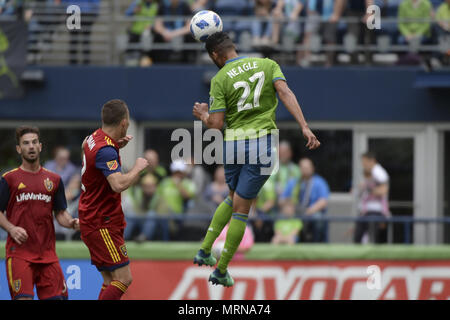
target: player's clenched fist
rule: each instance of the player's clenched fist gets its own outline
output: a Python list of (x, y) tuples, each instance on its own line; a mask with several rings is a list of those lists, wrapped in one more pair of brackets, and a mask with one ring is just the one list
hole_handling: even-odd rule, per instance
[(136, 168), (140, 171), (146, 168), (149, 164), (149, 162), (144, 158), (137, 158), (135, 165)]
[(201, 103), (195, 102), (194, 106), (193, 107), (193, 115), (202, 121), (204, 116), (208, 115), (208, 104), (206, 103)]
[(74, 230), (79, 231), (80, 231), (79, 219), (77, 218), (75, 218), (71, 220), (71, 225)]
[(14, 241), (20, 245), (28, 240), (28, 235), (25, 229), (22, 228), (17, 226), (15, 226), (11, 228), (9, 232), (10, 236), (14, 239)]

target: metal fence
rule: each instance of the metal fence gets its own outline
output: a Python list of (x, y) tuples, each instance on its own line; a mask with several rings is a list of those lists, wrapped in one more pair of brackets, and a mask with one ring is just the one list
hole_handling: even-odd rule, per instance
[[(302, 215), (293, 217), (299, 219), (304, 223), (309, 222), (324, 222), (328, 225), (335, 223), (369, 223), (369, 228), (368, 232), (369, 236), (369, 242), (374, 242), (375, 223), (383, 223), (387, 225), (387, 243), (394, 243), (394, 224), (402, 226), (403, 244), (413, 244), (413, 236), (412, 227), (419, 224), (425, 226), (426, 230), (426, 239), (430, 239), (431, 232), (428, 228), (433, 225), (439, 225), (444, 226), (450, 224), (450, 217), (432, 218), (417, 218), (409, 216), (376, 217), (372, 216), (368, 217), (340, 216), (327, 215), (317, 216), (313, 216)], [(196, 226), (202, 226), (205, 232), (208, 225), (212, 217), (211, 214), (180, 214), (178, 215), (157, 216), (137, 217), (127, 217), (127, 221), (134, 221), (141, 224), (148, 220), (152, 221), (161, 222), (167, 224), (172, 221), (183, 223), (190, 222), (201, 222)], [(257, 220), (268, 221), (274, 222), (278, 220), (287, 218), (279, 216), (267, 216), (249, 217), (248, 222), (251, 223)]]
[[(184, 52), (190, 50), (195, 52), (194, 63), (209, 62), (205, 54), (203, 43), (184, 41), (182, 37), (175, 38), (169, 42), (156, 42), (152, 32), (142, 34), (138, 42), (130, 43), (128, 30), (135, 21), (149, 21), (153, 19), (124, 15), (130, 1), (109, 0), (101, 2), (97, 10), (89, 13), (81, 12), (81, 29), (78, 33), (68, 30), (66, 22), (69, 15), (66, 6), (50, 4), (43, 2), (27, 2), (27, 10), (32, 13), (29, 23), (29, 63), (58, 65), (68, 63), (76, 49), (79, 56), (88, 51), (89, 64), (108, 65), (133, 64), (133, 56), (127, 53), (134, 50), (144, 52), (166, 50), (173, 52)], [(234, 16), (222, 15), (222, 19), (227, 31), (230, 31), (240, 51), (258, 54), (261, 50), (279, 54), (286, 64), (295, 59), (296, 52), (310, 52), (317, 59), (325, 52), (334, 52), (348, 55), (357, 52), (362, 52), (385, 55), (383, 59), (373, 59), (377, 62), (394, 62), (388, 55), (411, 51), (412, 52), (434, 54), (446, 54), (450, 49), (450, 36), (434, 34), (426, 43), (414, 40), (405, 45), (396, 42), (399, 22), (430, 22), (433, 30), (437, 20), (405, 19), (401, 21), (394, 17), (382, 17), (381, 30), (363, 30), (372, 36), (368, 41), (358, 41), (357, 37), (349, 31), (348, 25), (362, 22), (356, 17), (342, 17), (337, 24), (337, 43), (323, 42), (323, 33), (314, 33), (306, 45), (301, 39), (304, 32), (304, 24), (309, 21), (307, 17), (301, 17), (295, 21), (298, 33), (294, 35), (285, 28), (291, 22), (284, 18), (263, 18), (252, 16)], [(252, 23), (259, 22), (281, 23), (280, 39), (278, 43), (263, 46), (252, 43)], [(180, 16), (160, 17), (164, 21), (188, 21), (190, 17)], [(15, 18), (2, 15), (0, 20), (10, 20)], [(317, 21), (323, 26), (328, 21)]]

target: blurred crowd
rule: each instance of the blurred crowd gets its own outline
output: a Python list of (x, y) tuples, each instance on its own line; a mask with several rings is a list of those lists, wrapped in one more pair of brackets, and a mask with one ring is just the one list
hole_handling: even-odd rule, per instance
[[(274, 50), (278, 44), (301, 44), (307, 49), (299, 50), (296, 54), (297, 65), (307, 66), (311, 64), (311, 51), (314, 41), (332, 46), (347, 41), (352, 41), (356, 44), (374, 44), (377, 35), (387, 35), (391, 44), (408, 44), (415, 41), (423, 44), (444, 43), (450, 40), (450, 21), (450, 4), (449, 0), (305, 0), (195, 0), (183, 2), (182, 0), (136, 0), (127, 11), (127, 16), (146, 17), (152, 19), (147, 21), (136, 21), (129, 30), (129, 41), (134, 43), (139, 42), (143, 34), (153, 34), (155, 42), (171, 42), (182, 36), (185, 42), (192, 42), (189, 32), (189, 19), (184, 21), (164, 22), (164, 17), (177, 16), (190, 16), (197, 11), (205, 9), (215, 10), (224, 20), (228, 17), (248, 17), (254, 16), (261, 19), (253, 21), (243, 19), (227, 20), (224, 24), (224, 31), (229, 32), (234, 40), (246, 47), (245, 43), (251, 43), (251, 49), (263, 50), (268, 53)], [(381, 8), (381, 18), (422, 19), (430, 21), (403, 21), (399, 23), (385, 23), (381, 31), (371, 30), (366, 26), (370, 16), (367, 12), (367, 8), (374, 3)], [(168, 61), (174, 57), (167, 52), (155, 51), (144, 53), (143, 65), (148, 65), (153, 61)], [(336, 50), (332, 49), (326, 52), (325, 66), (336, 65)], [(401, 63), (414, 63), (418, 56), (409, 54), (402, 58)], [(351, 55), (351, 64), (360, 63), (356, 49)], [(445, 54), (437, 55), (442, 62), (448, 63), (449, 51)], [(365, 51), (365, 63), (372, 63), (372, 55)], [(189, 54), (184, 54), (183, 59), (189, 61)], [(354, 20), (346, 22), (342, 18), (349, 18)]]
[[(203, 165), (194, 164), (193, 159), (181, 159), (172, 161), (167, 167), (160, 163), (158, 151), (149, 148), (143, 154), (150, 164), (141, 174), (139, 180), (122, 194), (122, 204), (127, 224), (124, 235), (126, 240), (142, 241), (200, 241), (216, 209), (225, 199), (230, 192), (225, 179), (224, 166), (217, 165), (211, 175)], [(318, 173), (312, 160), (305, 157), (294, 163), (292, 149), (289, 141), (281, 141), (278, 148), (279, 156), (279, 168), (266, 182), (252, 205), (249, 215), (249, 222), (242, 246), (242, 253), (249, 249), (254, 242), (270, 242), (274, 244), (290, 244), (311, 242), (318, 243), (328, 242), (328, 223), (326, 219), (330, 200), (330, 189), (326, 179)], [(360, 156), (364, 179), (357, 188), (359, 218), (353, 229), (353, 242), (358, 243), (387, 243), (386, 223), (382, 220), (390, 216), (388, 199), (389, 189), (389, 176), (385, 169), (378, 163), (375, 154), (368, 152)], [(78, 217), (78, 202), (81, 190), (81, 168), (71, 162), (69, 149), (63, 146), (58, 146), (53, 151), (53, 158), (42, 165), (60, 175), (64, 184), (69, 213), (74, 217)], [(78, 232), (60, 227), (55, 223), (57, 240), (80, 240)], [(220, 255), (220, 248), (226, 236), (226, 227), (216, 242), (216, 250)], [(375, 217), (382, 218), (379, 222), (371, 223), (364, 221), (363, 217)], [(6, 234), (1, 231), (0, 238), (4, 238)]]
[[(375, 45), (379, 36), (386, 36), (387, 45), (406, 44), (413, 46), (432, 44), (445, 44), (450, 42), (450, 0), (133, 0), (123, 14), (135, 20), (130, 23), (128, 30), (128, 48), (125, 55), (138, 56), (141, 66), (148, 66), (155, 62), (193, 62), (196, 56), (196, 50), (164, 49), (142, 49), (145, 43), (151, 41), (156, 44), (173, 43), (193, 43), (193, 39), (189, 34), (189, 22), (192, 15), (200, 10), (209, 9), (216, 11), (225, 21), (224, 28), (241, 47), (242, 51), (261, 51), (267, 54), (276, 52), (277, 48), (291, 46), (292, 51), (296, 52), (294, 45), (302, 45), (302, 49), (295, 53), (297, 65), (306, 66), (312, 64), (311, 53), (314, 48), (323, 44), (332, 47), (324, 52), (325, 56), (324, 65), (329, 66), (337, 63), (335, 46), (340, 44), (349, 45)], [(30, 33), (46, 35), (42, 37), (35, 37), (29, 42), (42, 46), (51, 45), (52, 26), (64, 23), (67, 16), (65, 9), (70, 3), (80, 6), (83, 17), (83, 28), (79, 30), (70, 30), (70, 64), (89, 64), (92, 26), (99, 15), (101, 0), (44, 0), (38, 1), (16, 0), (0, 0), (0, 15), (20, 15), (29, 21)], [(371, 30), (366, 26), (371, 17), (367, 12), (368, 6), (376, 4), (381, 10), (381, 19), (396, 18), (404, 20), (397, 22), (388, 21), (381, 23), (381, 30)], [(350, 53), (350, 63), (372, 63), (373, 51), (352, 49)], [(442, 52), (429, 52), (428, 57), (443, 64), (449, 64), (450, 50), (444, 48)], [(33, 18), (33, 4), (47, 5), (43, 13), (59, 15), (60, 19), (43, 20), (42, 13)], [(410, 50), (404, 51), (399, 63), (412, 64), (420, 62), (419, 56)], [(249, 17), (258, 17), (258, 20), (245, 19)], [(359, 57), (358, 53), (364, 53), (364, 58)], [(238, 19), (229, 20), (230, 16)]]
[[(202, 165), (195, 165), (191, 159), (172, 161), (167, 172), (159, 162), (158, 152), (150, 149), (143, 154), (150, 164), (149, 168), (143, 173), (139, 182), (123, 194), (123, 205), (127, 221), (125, 239), (138, 241), (153, 240), (199, 240), (217, 206), (224, 201), (229, 192), (225, 179), (224, 166), (216, 166), (212, 178)], [(252, 221), (250, 225), (252, 237), (256, 242), (293, 243), (300, 241), (311, 242), (327, 242), (327, 225), (322, 221), (310, 221), (302, 223), (298, 216), (305, 215), (316, 217), (326, 214), (330, 190), (326, 181), (315, 172), (314, 165), (310, 159), (304, 157), (297, 163), (293, 163), (291, 145), (286, 141), (282, 141), (279, 150), (280, 161), (278, 173), (272, 175), (264, 186), (254, 203), (250, 215)], [(277, 217), (281, 217), (280, 221), (276, 221)]]

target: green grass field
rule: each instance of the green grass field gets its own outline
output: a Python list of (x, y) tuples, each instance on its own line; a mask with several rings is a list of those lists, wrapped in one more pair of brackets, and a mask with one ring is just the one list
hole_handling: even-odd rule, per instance
[[(293, 246), (286, 246), (284, 245), (276, 246), (269, 244), (256, 244), (246, 256), (248, 260), (357, 260), (450, 260), (450, 245), (423, 246), (403, 245), (376, 245), (318, 244), (300, 244)], [(147, 242), (143, 243), (127, 242), (128, 254), (131, 259), (152, 260), (191, 260), (199, 248), (200, 243), (184, 242)], [(59, 258), (64, 259), (89, 259), (89, 253), (85, 245), (81, 242), (57, 242), (56, 247)], [(4, 259), (4, 249), (0, 250), (0, 259)], [(4, 248), (5, 242), (0, 242), (0, 247)]]

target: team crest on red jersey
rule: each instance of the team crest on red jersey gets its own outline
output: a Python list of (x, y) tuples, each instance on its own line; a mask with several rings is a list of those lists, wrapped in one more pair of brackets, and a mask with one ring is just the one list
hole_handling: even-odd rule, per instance
[(127, 251), (125, 243), (124, 245), (120, 246), (120, 249), (124, 257), (127, 257)]
[(49, 190), (49, 192), (52, 191), (53, 187), (54, 186), (52, 181), (48, 178), (44, 180), (44, 184), (48, 192)]
[(118, 162), (115, 160), (111, 160), (113, 161), (110, 161), (106, 163), (110, 171), (111, 170), (116, 170), (118, 167)]
[(21, 285), (21, 279), (17, 279), (19, 280), (14, 280), (13, 283), (14, 288), (13, 288), (16, 293), (18, 293), (20, 291)]

